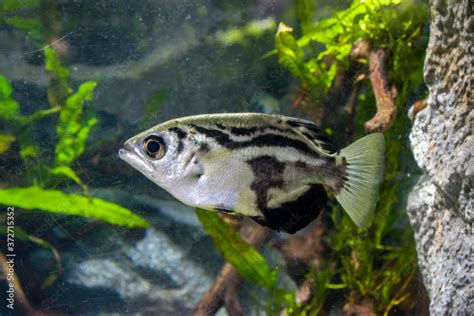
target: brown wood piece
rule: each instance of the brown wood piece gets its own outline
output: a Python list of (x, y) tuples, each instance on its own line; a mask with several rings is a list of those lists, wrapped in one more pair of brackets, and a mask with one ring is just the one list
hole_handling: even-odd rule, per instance
[[(238, 297), (238, 292), (240, 285), (243, 281), (241, 277), (230, 263), (225, 263), (221, 269), (213, 284), (203, 296), (193, 312), (193, 316), (201, 316), (214, 315), (223, 305), (231, 316), (239, 316), (244, 314)], [(271, 234), (269, 230), (250, 219), (245, 218), (242, 222), (239, 232), (244, 241), (258, 248), (264, 245), (269, 239)]]
[(344, 316), (350, 316), (354, 315), (363, 316), (374, 316), (376, 315), (373, 309), (373, 306), (368, 302), (365, 304), (357, 304), (349, 302), (348, 302), (344, 305), (343, 310), (343, 312)]
[(365, 123), (365, 128), (367, 132), (382, 132), (388, 130), (393, 124), (396, 118), (397, 110), (395, 105), (396, 89), (389, 85), (387, 71), (385, 66), (386, 60), (386, 55), (385, 51), (381, 49), (378, 49), (370, 52), (370, 79), (375, 96), (376, 101), (377, 111), (374, 117)]
[(424, 100), (420, 100), (415, 102), (411, 108), (409, 110), (408, 116), (412, 122), (414, 121), (417, 114), (427, 106), (427, 101), (426, 99)]
[(18, 306), (20, 311), (21, 311), (26, 315), (32, 315), (35, 313), (35, 309), (31, 305), (23, 289), (18, 276), (14, 271), (13, 274), (13, 280), (7, 280), (7, 277), (11, 271), (8, 262), (8, 260), (4, 253), (0, 252), (1, 277), (3, 279), (8, 283), (13, 283), (13, 286), (15, 298), (14, 297), (15, 302)]

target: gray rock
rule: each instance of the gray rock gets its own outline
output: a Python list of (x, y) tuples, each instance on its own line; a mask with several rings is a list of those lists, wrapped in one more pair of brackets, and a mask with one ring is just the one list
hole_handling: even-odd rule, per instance
[[(60, 310), (70, 315), (190, 315), (196, 304), (211, 285), (214, 277), (223, 262), (222, 256), (216, 251), (212, 240), (206, 234), (197, 220), (193, 209), (171, 199), (158, 189), (153, 196), (141, 195), (131, 195), (120, 189), (93, 189), (95, 195), (126, 206), (145, 217), (153, 225), (146, 229), (132, 229), (110, 225), (83, 218), (72, 218), (67, 221), (68, 226), (60, 230), (48, 230), (49, 234), (46, 239), (51, 240), (57, 245), (62, 245), (60, 250), (64, 271), (59, 275), (59, 279), (47, 291), (47, 295), (37, 304), (45, 310)], [(45, 280), (55, 263), (50, 251), (42, 248), (31, 254), (30, 262), (42, 262), (37, 269)], [(87, 225), (94, 225), (95, 229), (87, 229)]]
[[(90, 289), (106, 289), (115, 293), (122, 300), (126, 302), (133, 302), (134, 306), (141, 305), (136, 309), (130, 308), (131, 311), (143, 313), (147, 310), (164, 312), (168, 311), (176, 314), (189, 314), (197, 302), (211, 284), (212, 278), (201, 268), (189, 259), (181, 249), (175, 245), (166, 234), (151, 228), (146, 231), (145, 237), (132, 246), (125, 245), (116, 251), (103, 255), (85, 260), (74, 266), (67, 274), (66, 281), (72, 284)], [(124, 313), (127, 311), (122, 308), (119, 312)]]
[(459, 1), (433, 1), (431, 5), (432, 15), (429, 46), (425, 63), (425, 80), (430, 92), (427, 107), (417, 115), (410, 135), (411, 145), (416, 161), (425, 173), (413, 190), (408, 199), (408, 214), (415, 233), (420, 268), (430, 297), (430, 312), (435, 315), (467, 315), (474, 310), (474, 272), (473, 203), (474, 161), (472, 155), (474, 148), (473, 132), (474, 120), (472, 88), (472, 76), (474, 32), (474, 18), (469, 0)]

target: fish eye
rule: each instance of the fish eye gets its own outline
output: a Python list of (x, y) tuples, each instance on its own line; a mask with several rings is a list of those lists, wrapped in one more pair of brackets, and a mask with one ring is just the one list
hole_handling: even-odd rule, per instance
[(165, 153), (165, 143), (162, 137), (155, 135), (150, 135), (144, 139), (143, 144), (145, 153), (151, 158), (155, 159), (159, 159), (163, 157)]

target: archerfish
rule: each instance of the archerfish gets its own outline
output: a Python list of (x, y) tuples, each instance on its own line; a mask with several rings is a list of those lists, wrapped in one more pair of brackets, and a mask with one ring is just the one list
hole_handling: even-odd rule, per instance
[(254, 113), (235, 113), (231, 114), (210, 114), (185, 117), (171, 120), (151, 128), (127, 140), (119, 152), (119, 156), (153, 182), (167, 191), (182, 203), (204, 209), (247, 216), (275, 230), (293, 233), (305, 227), (317, 217), (327, 202), (327, 192), (331, 192), (357, 226), (366, 225), (375, 209), (380, 183), (383, 177), (384, 155), (384, 138), (382, 133), (369, 134), (339, 151), (334, 151), (327, 136), (312, 122), (302, 119), (283, 116)]

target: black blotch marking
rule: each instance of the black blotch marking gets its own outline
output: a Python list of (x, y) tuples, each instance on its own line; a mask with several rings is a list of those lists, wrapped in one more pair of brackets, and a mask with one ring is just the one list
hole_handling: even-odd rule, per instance
[[(303, 135), (317, 145), (330, 152), (330, 153), (334, 153), (336, 151), (332, 143), (331, 139), (327, 136), (325, 132), (316, 125), (312, 123), (301, 122), (297, 121), (290, 120), (286, 121), (287, 125), (295, 128), (302, 127), (306, 128), (310, 133), (303, 131), (302, 132)], [(315, 143), (315, 139), (324, 142), (322, 143)]]
[(198, 150), (200, 151), (198, 152), (205, 153), (206, 153), (210, 151), (210, 148), (208, 144), (206, 143), (201, 143)]
[(191, 126), (198, 132), (214, 139), (215, 139), (218, 144), (229, 149), (239, 149), (253, 146), (260, 147), (267, 147), (269, 146), (294, 148), (295, 149), (310, 156), (319, 157), (320, 155), (309, 147), (307, 143), (281, 135), (268, 133), (266, 134), (259, 135), (249, 140), (241, 141), (237, 141), (231, 140), (229, 135), (221, 131), (202, 127), (192, 124)]
[(272, 134), (264, 134), (255, 137), (247, 141), (241, 142), (235, 142), (230, 144), (230, 148), (240, 148), (252, 146), (261, 147), (269, 146), (282, 147), (290, 147), (295, 149), (301, 152), (309, 155), (319, 157), (319, 154), (311, 149), (305, 142), (290, 138), (282, 135)]
[[(205, 173), (204, 170), (201, 169), (200, 172), (195, 174), (194, 177), (198, 179), (202, 177), (204, 174)], [(193, 164), (195, 165), (199, 164), (199, 160), (196, 158), (195, 160), (194, 158)], [(202, 169), (202, 166), (201, 167)]]
[(224, 213), (230, 214), (234, 213), (234, 210), (230, 210), (222, 208), (215, 208), (216, 211)]
[(215, 123), (216, 126), (220, 129), (224, 130), (227, 128), (225, 126), (220, 123)]
[[(297, 128), (295, 127), (299, 127), (303, 125), (305, 123), (299, 122), (301, 121), (287, 120), (286, 122), (289, 126)], [(307, 125), (306, 123), (305, 125)]]
[(266, 208), (262, 210), (263, 216), (252, 217), (253, 219), (263, 226), (267, 226), (274, 230), (280, 231), (282, 230), (291, 234), (292, 234), (305, 227), (315, 219), (316, 219), (324, 207), (327, 201), (327, 195), (322, 184), (312, 184), (309, 189), (296, 200), (287, 202), (276, 208)]
[(268, 192), (269, 188), (282, 187), (284, 182), (283, 179), (283, 174), (285, 167), (285, 163), (279, 161), (274, 157), (266, 155), (262, 155), (251, 159), (247, 161), (251, 168), (255, 176), (255, 180), (251, 183), (250, 188), (256, 193), (257, 201), (257, 207), (262, 211), (266, 208)]
[[(309, 133), (302, 131), (302, 133), (309, 141), (313, 142), (316, 146), (328, 151), (333, 154), (335, 151), (330, 139), (326, 136), (322, 134), (320, 135), (309, 134)], [(316, 140), (323, 141), (321, 142), (317, 142)]]
[(311, 134), (307, 132), (303, 131), (301, 133), (307, 138), (312, 141), (314, 142), (314, 136)]
[(180, 154), (184, 148), (183, 142), (180, 140), (178, 142), (177, 149), (177, 153)]
[(271, 130), (278, 131), (284, 133), (294, 134), (293, 135), (296, 133), (293, 130), (293, 129), (282, 128), (277, 126), (271, 125), (266, 127), (261, 129), (264, 130), (266, 128)]
[[(341, 176), (342, 182), (340, 186), (341, 187), (337, 189), (338, 193), (340, 189), (345, 188), (350, 191), (351, 189), (351, 184), (348, 180), (348, 170), (347, 166), (349, 165), (346, 158), (345, 157), (341, 157), (342, 159), (342, 163), (343, 167), (339, 169), (341, 170)], [(338, 154), (339, 156), (339, 152), (338, 150)]]
[(229, 135), (225, 133), (218, 130), (210, 129), (198, 126), (194, 124), (190, 124), (191, 127), (197, 132), (205, 135), (208, 137), (214, 138), (219, 145), (225, 146), (233, 141), (230, 140), (230, 139)]
[(176, 133), (179, 139), (184, 139), (187, 135), (187, 133), (185, 131), (178, 127), (171, 127), (173, 128), (169, 128), (168, 131)]
[(257, 132), (257, 131), (261, 129), (257, 127), (252, 127), (248, 128), (236, 127), (234, 126), (229, 128), (232, 134), (240, 136), (249, 136)]
[(177, 153), (179, 154), (183, 151), (184, 147), (182, 140), (183, 139), (187, 137), (187, 133), (185, 131), (178, 127), (173, 127), (168, 129), (169, 132), (175, 132), (178, 138)]
[(300, 168), (304, 169), (309, 167), (308, 166), (306, 162), (299, 160), (295, 162), (295, 163), (296, 168)]

